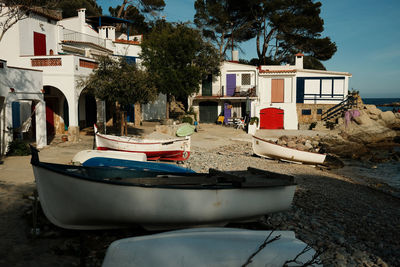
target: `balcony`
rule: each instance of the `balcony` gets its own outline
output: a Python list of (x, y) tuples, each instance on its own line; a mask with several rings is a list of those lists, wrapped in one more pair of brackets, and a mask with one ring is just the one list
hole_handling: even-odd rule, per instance
[(212, 93), (211, 95), (209, 90), (208, 92), (207, 92), (203, 90), (203, 92), (195, 97), (195, 99), (245, 99), (250, 98), (248, 99), (253, 99), (257, 98), (257, 91), (255, 86), (251, 88), (246, 88), (236, 87), (236, 89), (228, 92), (228, 94), (226, 91), (223, 86), (217, 93), (214, 89)]
[(99, 46), (103, 48), (106, 48), (106, 40), (101, 38), (96, 37), (91, 35), (85, 34), (78, 32), (66, 29), (64, 29), (63, 38), (63, 43), (86, 43), (95, 44), (93, 45)]

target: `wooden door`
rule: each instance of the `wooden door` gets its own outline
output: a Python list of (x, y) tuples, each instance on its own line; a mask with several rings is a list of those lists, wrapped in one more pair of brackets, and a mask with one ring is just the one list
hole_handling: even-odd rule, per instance
[(260, 129), (284, 129), (284, 112), (282, 109), (272, 108), (265, 108), (260, 111)]
[(284, 101), (284, 80), (282, 79), (272, 79), (271, 94), (271, 102), (274, 103), (283, 103)]
[(34, 55), (37, 56), (46, 55), (46, 36), (47, 35), (35, 32), (34, 33)]
[(206, 79), (202, 81), (202, 96), (212, 96), (212, 75), (208, 75)]

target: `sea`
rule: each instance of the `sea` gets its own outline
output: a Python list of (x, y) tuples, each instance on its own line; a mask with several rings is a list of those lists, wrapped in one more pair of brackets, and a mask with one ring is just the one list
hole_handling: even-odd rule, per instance
[[(349, 160), (344, 161), (345, 167), (335, 171), (341, 174), (351, 176), (365, 177), (377, 180), (377, 182), (383, 182), (395, 188), (400, 189), (400, 161), (391, 160), (383, 163), (379, 163), (367, 162), (356, 160)], [(393, 108), (399, 109), (400, 107), (388, 106), (378, 106), (384, 104), (400, 103), (400, 98), (362, 98), (364, 104), (372, 104), (377, 106), (380, 110), (385, 111), (393, 111)], [(400, 145), (388, 148), (387, 149), (387, 156), (390, 153), (396, 152), (400, 153)]]

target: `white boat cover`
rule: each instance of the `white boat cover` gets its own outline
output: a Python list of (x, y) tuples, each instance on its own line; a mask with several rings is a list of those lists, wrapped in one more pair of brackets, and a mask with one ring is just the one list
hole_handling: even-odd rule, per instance
[[(290, 231), (274, 231), (271, 235), (271, 231), (262, 231), (228, 228), (197, 228), (168, 232), (152, 235), (128, 238), (115, 241), (109, 246), (102, 267), (112, 267), (116, 266), (121, 267), (136, 266), (157, 267), (161, 266), (166, 267), (191, 266), (189, 267), (204, 266), (230, 266), (240, 266), (244, 265), (252, 254), (256, 252), (270, 234), (269, 241), (280, 234), (280, 239), (268, 244), (258, 253), (257, 253), (248, 266), (283, 266), (286, 261), (294, 259), (308, 245), (295, 238), (294, 232)], [(311, 249), (298, 257), (296, 264), (288, 264), (288, 266), (299, 266), (299, 262), (305, 263), (313, 257), (315, 250)]]
[(80, 165), (82, 164), (89, 159), (99, 157), (106, 158), (121, 159), (126, 160), (143, 161), (147, 161), (147, 157), (146, 154), (142, 153), (137, 153), (118, 151), (107, 150), (103, 151), (99, 150), (84, 150), (79, 152), (73, 157), (72, 162), (75, 165)]

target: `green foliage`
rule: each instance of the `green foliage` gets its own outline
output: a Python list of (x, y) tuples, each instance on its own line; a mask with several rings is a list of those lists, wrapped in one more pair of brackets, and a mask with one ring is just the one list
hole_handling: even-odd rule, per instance
[[(130, 34), (143, 34), (147, 33), (150, 29), (145, 17), (136, 7), (132, 5), (128, 5), (125, 9), (121, 17), (121, 18), (125, 19), (130, 20), (134, 23), (130, 24), (129, 25), (129, 30)], [(118, 5), (117, 7), (113, 8), (114, 7), (109, 7), (109, 11), (111, 15), (117, 17), (118, 12), (121, 7)], [(127, 30), (127, 25), (123, 23), (121, 30), (122, 32), (126, 32)]]
[(114, 102), (118, 102), (122, 105), (126, 105), (136, 103), (148, 103), (156, 98), (156, 89), (151, 75), (145, 70), (138, 69), (136, 65), (130, 65), (122, 58), (117, 60), (109, 57), (99, 57), (99, 65), (88, 78), (82, 82), (82, 86), (86, 87), (97, 97), (103, 100)]
[(146, 37), (142, 43), (142, 54), (141, 52), (142, 64), (150, 73), (151, 77), (153, 77), (159, 92), (165, 94), (174, 96), (178, 98), (186, 97), (191, 94), (198, 91), (201, 81), (209, 74), (218, 74), (220, 63), (218, 53), (212, 45), (203, 41), (201, 36), (198, 30), (191, 28), (182, 23), (174, 24), (162, 20), (155, 23), (150, 34)]
[(182, 118), (182, 123), (188, 123), (192, 125), (193, 123), (193, 118), (189, 116), (186, 116)]
[(28, 144), (22, 140), (16, 139), (9, 143), (8, 148), (7, 156), (26, 156), (31, 154), (31, 152)]
[(196, 10), (194, 21), (195, 25), (201, 30), (203, 35), (217, 45), (221, 58), (225, 58), (228, 47), (236, 47), (235, 43), (246, 41), (254, 37), (255, 36), (249, 35), (248, 29), (251, 27), (252, 21), (242, 15), (244, 10), (248, 10), (247, 1), (227, 0), (216, 0), (212, 1), (206, 0), (196, 0), (194, 5)]
[(95, 0), (62, 0), (58, 1), (55, 1), (55, 8), (60, 8), (63, 12), (62, 11), (63, 18), (66, 18), (73, 17), (77, 16), (77, 10), (81, 8), (86, 8), (86, 15), (89, 16), (98, 16), (102, 14), (102, 8), (97, 4)]
[(320, 16), (321, 3), (310, 0), (250, 0), (246, 1), (232, 0), (197, 0), (195, 4), (196, 12), (194, 20), (196, 26), (202, 29), (204, 35), (216, 43), (223, 55), (226, 51), (229, 40), (239, 43), (256, 37), (258, 64), (260, 65), (289, 63), (293, 61), (293, 55), (300, 51), (317, 60), (308, 62), (312, 68), (322, 69), (323, 67), (318, 60), (329, 60), (337, 50), (336, 44), (331, 41), (329, 37), (321, 38), (324, 22)]
[(253, 125), (255, 122), (258, 127), (259, 122), (259, 118), (257, 117), (251, 117), (249, 123), (249, 124)]

